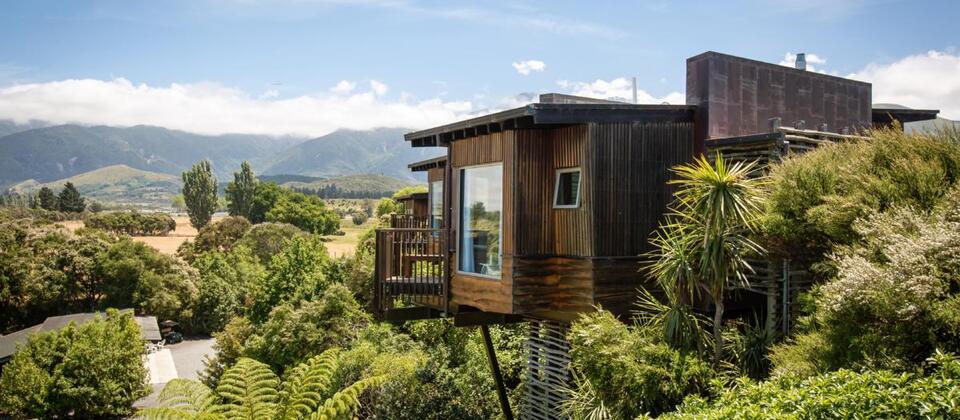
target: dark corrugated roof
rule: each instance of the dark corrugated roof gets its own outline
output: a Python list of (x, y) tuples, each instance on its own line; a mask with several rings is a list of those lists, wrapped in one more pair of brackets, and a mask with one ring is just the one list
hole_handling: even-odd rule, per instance
[(445, 167), (447, 159), (446, 156), (439, 156), (437, 157), (409, 164), (408, 166), (413, 172), (417, 172), (424, 171), (435, 168)]

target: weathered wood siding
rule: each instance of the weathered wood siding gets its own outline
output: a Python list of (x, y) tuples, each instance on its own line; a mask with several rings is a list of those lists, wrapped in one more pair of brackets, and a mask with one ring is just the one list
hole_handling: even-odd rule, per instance
[[(451, 301), (454, 306), (467, 306), (490, 312), (503, 313), (512, 313), (513, 285), (510, 271), (512, 266), (510, 258), (513, 251), (513, 215), (508, 206), (508, 200), (513, 191), (512, 162), (504, 159), (505, 155), (509, 158), (512, 154), (511, 150), (505, 153), (505, 149), (512, 149), (514, 142), (513, 131), (505, 131), (454, 141), (449, 148), (448, 164), (452, 166), (452, 179), (444, 185), (452, 190), (451, 199), (452, 216), (450, 220), (452, 254)], [(459, 256), (456, 251), (459, 238), (460, 168), (491, 163), (503, 163), (503, 187), (504, 197), (502, 221), (502, 276), (500, 280), (466, 274), (457, 272)]]
[[(591, 189), (587, 183), (591, 176), (591, 168), (585, 165), (589, 138), (588, 125), (577, 125), (562, 128), (550, 129), (517, 130), (516, 153), (517, 182), (515, 191), (516, 203), (515, 211), (518, 229), (516, 233), (517, 241), (516, 256), (591, 256), (593, 240), (590, 234), (590, 206)], [(557, 169), (581, 167), (580, 206), (572, 209), (553, 209)]]
[(597, 124), (592, 127), (591, 145), (594, 174), (591, 184), (594, 192), (592, 196), (594, 249), (593, 272), (594, 303), (619, 314), (626, 314), (634, 301), (637, 289), (646, 285), (646, 276), (638, 271), (643, 260), (642, 255), (650, 249), (648, 242), (650, 236), (658, 227), (672, 198), (673, 188), (666, 183), (672, 176), (671, 167), (690, 161), (694, 153), (694, 125), (688, 123), (615, 123)]
[(427, 176), (428, 182), (442, 181), (444, 178), (445, 168), (442, 167), (438, 168), (432, 168), (427, 171)]

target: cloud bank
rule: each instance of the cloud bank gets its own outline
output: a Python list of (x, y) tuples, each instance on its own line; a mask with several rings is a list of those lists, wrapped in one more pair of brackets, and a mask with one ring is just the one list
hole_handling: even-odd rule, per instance
[(525, 76), (530, 74), (532, 72), (540, 72), (544, 71), (546, 66), (544, 62), (539, 60), (526, 60), (512, 63), (513, 68), (520, 74)]
[(340, 128), (365, 129), (380, 127), (423, 128), (469, 117), (473, 105), (467, 101), (444, 101), (437, 98), (416, 101), (404, 94), (399, 100), (387, 100), (388, 86), (380, 81), (369, 81), (369, 91), (356, 92), (356, 82), (342, 81), (326, 93), (279, 99), (277, 91), (268, 91), (256, 97), (241, 91), (212, 83), (178, 84), (162, 87), (137, 84), (122, 78), (111, 80), (75, 79), (43, 83), (18, 84), (0, 89), (0, 118), (21, 123), (36, 120), (59, 124), (70, 123), (119, 126), (151, 125), (203, 134), (237, 133), (318, 137)]
[(873, 103), (894, 103), (913, 108), (940, 109), (943, 117), (960, 120), (960, 55), (947, 52), (931, 50), (924, 54), (911, 55), (888, 64), (872, 64), (849, 76), (852, 78), (873, 83)]

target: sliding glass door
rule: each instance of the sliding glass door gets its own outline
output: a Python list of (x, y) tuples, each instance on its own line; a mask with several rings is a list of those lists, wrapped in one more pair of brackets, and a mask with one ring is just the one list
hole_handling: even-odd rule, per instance
[(501, 273), (502, 171), (502, 164), (463, 168), (460, 173), (460, 211), (459, 230), (459, 271), (499, 278)]

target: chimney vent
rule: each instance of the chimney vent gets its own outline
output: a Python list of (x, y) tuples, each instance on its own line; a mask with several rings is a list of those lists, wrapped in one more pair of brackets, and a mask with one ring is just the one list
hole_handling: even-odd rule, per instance
[(795, 64), (795, 68), (801, 70), (806, 70), (806, 64), (805, 53), (798, 53), (796, 57)]

